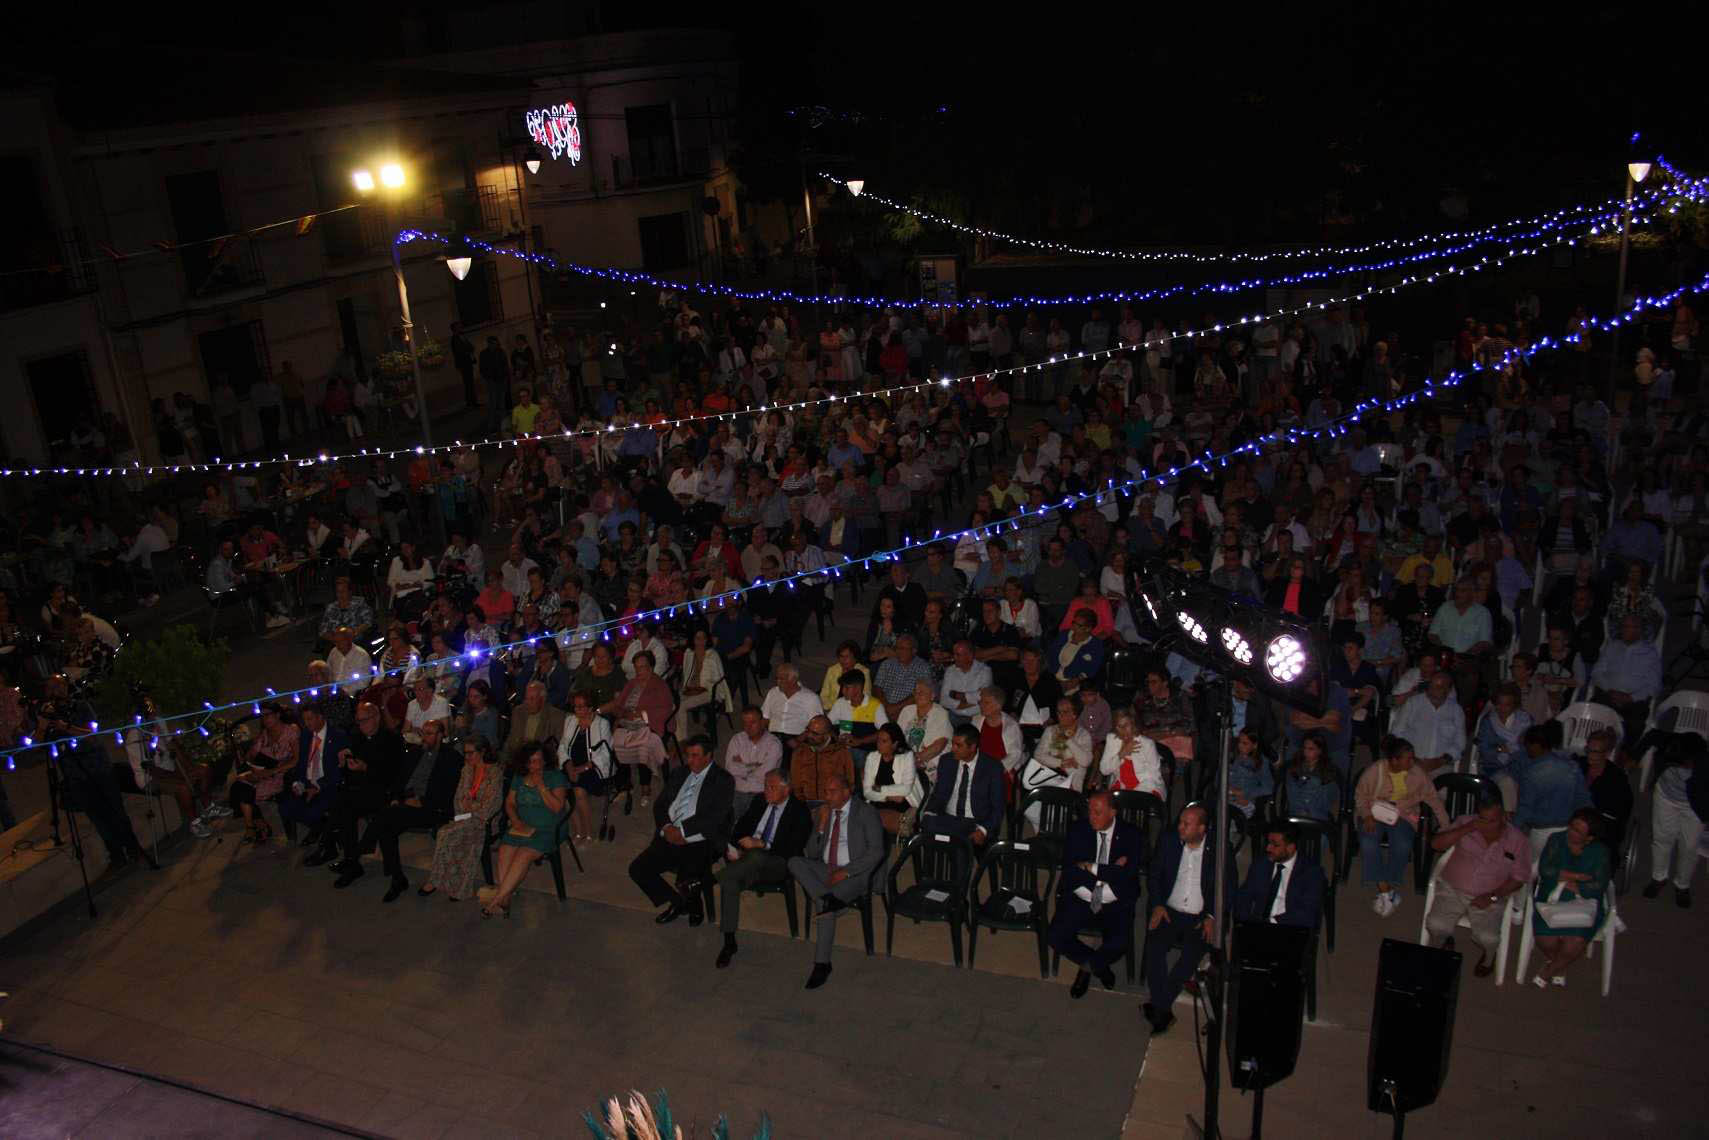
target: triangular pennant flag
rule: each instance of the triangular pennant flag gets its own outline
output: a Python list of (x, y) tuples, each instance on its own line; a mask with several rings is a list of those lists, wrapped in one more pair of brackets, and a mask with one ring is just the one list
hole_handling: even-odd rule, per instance
[(300, 217), (297, 221), (296, 234), (299, 236), (306, 235), (312, 228), (316, 220), (316, 215), (311, 214)]

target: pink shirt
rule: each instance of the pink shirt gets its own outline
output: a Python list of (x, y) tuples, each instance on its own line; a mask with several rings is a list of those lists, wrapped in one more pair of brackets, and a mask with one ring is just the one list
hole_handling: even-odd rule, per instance
[[(1505, 825), (1501, 837), (1493, 844), (1488, 843), (1477, 830), (1470, 831), (1456, 843), (1442, 873), (1443, 879), (1458, 890), (1472, 896), (1489, 894), (1511, 879), (1527, 882), (1532, 878), (1532, 860), (1529, 841), (1524, 833), (1511, 825)], [(1455, 820), (1452, 826), (1457, 828), (1473, 821), (1475, 816), (1467, 815)]]

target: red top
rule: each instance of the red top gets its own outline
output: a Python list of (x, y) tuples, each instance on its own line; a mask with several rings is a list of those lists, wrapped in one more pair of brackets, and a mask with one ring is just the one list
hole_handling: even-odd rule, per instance
[(1000, 717), (985, 723), (980, 730), (980, 752), (1000, 761), (1006, 758), (1006, 752), (1003, 741), (1003, 723)]

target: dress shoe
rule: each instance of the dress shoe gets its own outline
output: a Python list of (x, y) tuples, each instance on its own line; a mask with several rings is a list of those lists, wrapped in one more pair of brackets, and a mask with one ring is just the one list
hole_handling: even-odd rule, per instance
[(1116, 983), (1116, 977), (1113, 971), (1107, 966), (1097, 972), (1097, 978), (1101, 985), (1107, 990), (1114, 990)]
[(694, 906), (688, 912), (688, 925), (692, 928), (698, 927), (702, 925), (704, 921), (704, 912), (700, 906)]
[(409, 882), (407, 878), (400, 876), (393, 878), (383, 898), (383, 902), (390, 903), (394, 901), (409, 889)]
[(1474, 976), (1480, 978), (1487, 978), (1494, 970), (1494, 962), (1489, 959), (1487, 955), (1482, 955), (1474, 968)]
[[(1689, 889), (1681, 889), (1676, 887), (1675, 892), (1675, 900), (1678, 907), (1685, 909), (1691, 907), (1691, 893)], [(147, 858), (146, 853), (143, 857)]]
[(724, 969), (729, 966), (738, 949), (734, 936), (727, 937), (717, 957), (715, 965), (717, 969)]
[(1665, 880), (1653, 880), (1646, 885), (1642, 892), (1643, 897), (1650, 899), (1658, 897), (1662, 889), (1665, 884)]
[(821, 915), (836, 913), (846, 908), (848, 904), (833, 895), (827, 894), (821, 899), (817, 913)]
[(307, 867), (318, 867), (332, 862), (336, 857), (337, 853), (335, 849), (323, 847), (308, 855), (303, 861), (303, 865)]
[(811, 990), (822, 987), (828, 980), (832, 968), (829, 963), (814, 963), (809, 978), (805, 984), (804, 989)]
[(364, 872), (359, 864), (352, 864), (345, 867), (340, 872), (334, 883), (335, 889), (345, 889), (364, 876)]
[(1077, 973), (1070, 991), (1071, 999), (1081, 999), (1088, 991), (1091, 978), (1090, 972), (1082, 967)]
[(1153, 1036), (1163, 1035), (1173, 1025), (1176, 1019), (1172, 1011), (1165, 1011), (1160, 1019), (1151, 1022), (1151, 1032)]
[(686, 912), (684, 907), (678, 902), (673, 901), (659, 914), (655, 918), (656, 923), (662, 925), (670, 923), (683, 916)]

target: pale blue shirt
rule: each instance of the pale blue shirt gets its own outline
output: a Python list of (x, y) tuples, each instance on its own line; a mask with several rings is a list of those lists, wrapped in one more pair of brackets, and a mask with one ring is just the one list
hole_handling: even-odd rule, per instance
[(1616, 640), (1605, 645), (1591, 675), (1592, 682), (1601, 688), (1625, 692), (1634, 700), (1645, 700), (1656, 696), (1661, 688), (1663, 668), (1659, 652), (1649, 640), (1642, 639), (1630, 644)]
[(1465, 652), (1480, 643), (1493, 641), (1490, 613), (1483, 605), (1473, 602), (1462, 615), (1455, 603), (1451, 601), (1442, 606), (1435, 614), (1428, 631), (1441, 645), (1457, 652)]
[[(695, 814), (700, 790), (711, 765), (709, 764), (697, 773), (692, 772), (688, 775), (668, 811), (668, 817), (671, 823), (680, 826), (683, 822)], [(685, 833), (683, 837), (686, 842), (698, 842), (702, 837), (698, 835), (689, 835)]]

